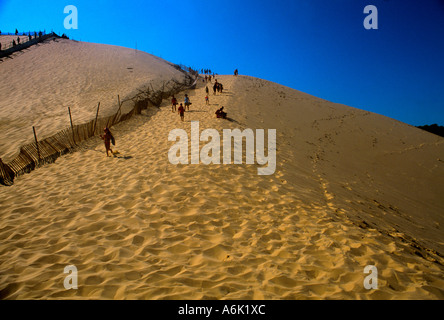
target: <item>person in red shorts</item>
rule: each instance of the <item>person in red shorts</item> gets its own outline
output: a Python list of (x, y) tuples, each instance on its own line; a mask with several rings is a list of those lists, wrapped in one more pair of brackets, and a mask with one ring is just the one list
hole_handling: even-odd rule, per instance
[(180, 105), (178, 109), (178, 114), (179, 112), (182, 121), (184, 121), (184, 116), (185, 110), (181, 102)]

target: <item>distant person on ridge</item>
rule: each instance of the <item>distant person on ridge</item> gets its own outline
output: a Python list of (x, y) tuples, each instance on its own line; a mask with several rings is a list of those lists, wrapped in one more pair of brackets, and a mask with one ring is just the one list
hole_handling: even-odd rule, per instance
[(104, 127), (104, 135), (99, 136), (104, 140), (104, 142), (106, 150), (107, 157), (109, 157), (109, 152), (110, 150), (112, 155), (113, 153), (113, 152), (111, 148), (111, 142), (114, 146), (115, 145), (115, 141), (113, 136), (110, 130), (106, 127), (105, 129)]
[(184, 121), (184, 116), (185, 110), (181, 102), (180, 105), (178, 109), (178, 114), (179, 112), (182, 121)]

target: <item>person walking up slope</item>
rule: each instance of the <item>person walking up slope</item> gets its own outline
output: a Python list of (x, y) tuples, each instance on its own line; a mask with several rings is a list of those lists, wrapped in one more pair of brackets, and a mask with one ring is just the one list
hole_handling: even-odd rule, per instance
[(189, 111), (189, 106), (193, 103), (191, 103), (189, 98), (187, 94), (185, 94), (185, 98), (184, 102), (186, 110)]
[(178, 112), (181, 118), (181, 121), (184, 121), (184, 116), (185, 110), (181, 102), (180, 105), (178, 109)]
[(178, 104), (177, 100), (173, 94), (172, 101), (172, 112), (175, 112), (176, 110), (176, 105)]
[(111, 156), (113, 155), (113, 151), (111, 148), (111, 142), (114, 146), (115, 144), (115, 140), (110, 130), (106, 127), (105, 129), (104, 127), (104, 135), (99, 136), (104, 140), (104, 142), (106, 150), (107, 157), (109, 157), (109, 151), (111, 151)]
[(217, 79), (215, 83), (213, 86), (213, 95), (216, 95), (216, 92), (218, 88), (218, 86)]

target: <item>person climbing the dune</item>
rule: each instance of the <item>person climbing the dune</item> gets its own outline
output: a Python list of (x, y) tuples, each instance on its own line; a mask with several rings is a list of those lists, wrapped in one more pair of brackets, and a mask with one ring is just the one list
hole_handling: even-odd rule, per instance
[(176, 111), (176, 107), (178, 103), (177, 100), (173, 94), (172, 101), (172, 112), (175, 112)]
[(185, 110), (181, 102), (180, 105), (178, 109), (178, 114), (179, 112), (182, 121), (184, 121), (184, 116)]
[(99, 136), (104, 140), (104, 142), (106, 150), (107, 157), (109, 157), (109, 151), (111, 151), (111, 155), (113, 155), (113, 152), (111, 148), (111, 142), (114, 146), (115, 144), (115, 140), (110, 130), (106, 127), (105, 129), (104, 127), (104, 135)]
[(217, 79), (215, 83), (213, 86), (213, 95), (216, 95), (216, 91), (218, 90), (218, 86)]
[(184, 102), (186, 110), (189, 111), (189, 106), (193, 103), (191, 103), (189, 98), (187, 94), (185, 94), (185, 97)]

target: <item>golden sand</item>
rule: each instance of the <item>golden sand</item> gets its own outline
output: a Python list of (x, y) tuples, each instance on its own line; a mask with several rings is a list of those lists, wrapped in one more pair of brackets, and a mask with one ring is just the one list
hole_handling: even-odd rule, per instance
[[(83, 143), (77, 152), (61, 157), (54, 163), (17, 178), (13, 187), (0, 187), (0, 297), (4, 299), (369, 299), (444, 299), (442, 216), (444, 206), (442, 181), (444, 164), (436, 159), (444, 159), (443, 139), (390, 119), (363, 111), (339, 105), (275, 84), (251, 77), (218, 76), (218, 80), (224, 84), (225, 92), (214, 97), (210, 88), (210, 106), (206, 106), (204, 84), (188, 93), (193, 103), (183, 123), (166, 100), (159, 110), (150, 110), (111, 129), (116, 138), (118, 154), (113, 158), (106, 158), (102, 140), (95, 138)], [(168, 160), (168, 150), (174, 144), (168, 141), (168, 132), (180, 127), (190, 133), (190, 120), (199, 120), (200, 129), (277, 128), (277, 168), (274, 175), (258, 176), (257, 165), (171, 165)], [(378, 289), (364, 289), (364, 267), (373, 264), (378, 268)], [(66, 275), (63, 271), (68, 264), (78, 268), (78, 290), (66, 290), (63, 285)], [(215, 119), (214, 111), (222, 105), (234, 121)], [(177, 97), (183, 103), (183, 93)]]

